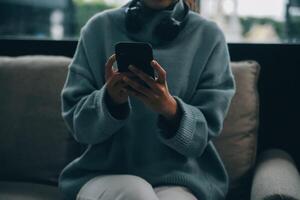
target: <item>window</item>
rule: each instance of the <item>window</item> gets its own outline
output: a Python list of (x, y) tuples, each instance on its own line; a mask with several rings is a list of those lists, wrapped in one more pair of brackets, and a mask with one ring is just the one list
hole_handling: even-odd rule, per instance
[(224, 32), (228, 41), (231, 42), (247, 42), (280, 43), (287, 43), (285, 42), (294, 43), (300, 41), (300, 0), (201, 0), (201, 14), (206, 17), (214, 19), (220, 26)]
[[(195, 12), (199, 12), (202, 16), (212, 19), (217, 22), (224, 32), (228, 42), (283, 43), (300, 43), (300, 0), (197, 0), (196, 4)], [(49, 1), (35, 0), (0, 0), (0, 38), (35, 38), (60, 40), (61, 39), (71, 39), (78, 38), (80, 29), (91, 16), (106, 9), (117, 7), (125, 4), (128, 0), (53, 0)], [(186, 0), (189, 4), (195, 0)]]

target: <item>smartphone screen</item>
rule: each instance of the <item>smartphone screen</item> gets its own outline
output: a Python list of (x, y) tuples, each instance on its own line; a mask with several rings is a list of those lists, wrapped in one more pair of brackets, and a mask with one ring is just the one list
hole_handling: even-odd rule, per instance
[(154, 70), (150, 63), (153, 59), (153, 53), (151, 44), (147, 43), (139, 42), (120, 42), (115, 45), (115, 50), (118, 69), (121, 72), (125, 72), (130, 71), (127, 67), (131, 64), (133, 65), (155, 79), (155, 75)]
[[(128, 69), (129, 65), (133, 65), (154, 79), (155, 79), (155, 73), (153, 67), (151, 66), (151, 62), (153, 59), (153, 53), (151, 44), (142, 42), (120, 42), (115, 45), (115, 50), (118, 69), (119, 72), (132, 72)], [(143, 80), (136, 76), (132, 78), (137, 81), (144, 86), (148, 88), (150, 88)], [(128, 87), (133, 90), (135, 90), (129, 86)]]

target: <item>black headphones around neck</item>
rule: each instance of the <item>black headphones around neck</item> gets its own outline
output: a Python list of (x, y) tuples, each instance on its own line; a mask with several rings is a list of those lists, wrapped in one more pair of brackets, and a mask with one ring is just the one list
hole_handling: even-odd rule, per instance
[[(187, 21), (189, 8), (185, 0), (178, 0), (175, 5), (171, 14), (171, 15), (165, 17), (154, 27), (153, 34), (161, 40), (169, 42), (176, 38), (176, 37), (183, 28)], [(125, 9), (126, 16), (125, 19), (125, 25), (127, 30), (131, 32), (138, 32), (142, 29), (146, 22), (143, 19), (143, 13), (147, 12), (147, 8), (149, 10), (140, 0), (132, 0), (127, 9)]]

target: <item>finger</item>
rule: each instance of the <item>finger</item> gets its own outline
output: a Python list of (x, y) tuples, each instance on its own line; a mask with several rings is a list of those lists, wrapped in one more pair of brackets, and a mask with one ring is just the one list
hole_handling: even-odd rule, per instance
[(112, 86), (113, 87), (117, 87), (115, 86), (119, 84), (118, 83), (122, 82), (123, 83), (126, 85), (128, 84), (123, 81), (123, 77), (127, 76), (132, 78), (133, 79), (138, 79), (138, 77), (134, 74), (131, 72), (123, 72), (125, 73), (121, 72), (123, 73), (116, 72), (113, 76), (110, 82), (110, 83)]
[(123, 79), (126, 84), (127, 82), (127, 84), (138, 92), (149, 98), (154, 98), (156, 95), (149, 89), (143, 86), (139, 83), (127, 77), (124, 77)]
[(155, 80), (147, 74), (133, 66), (134, 65), (130, 65), (129, 68), (129, 69), (141, 79), (146, 82), (147, 85), (155, 91), (157, 90), (157, 88)]
[(138, 76), (132, 72), (117, 72), (119, 73), (123, 76), (131, 77), (134, 78)]
[(141, 100), (143, 102), (147, 102), (147, 97), (144, 95), (132, 89), (128, 88), (129, 89), (125, 89), (125, 92), (131, 96), (134, 96)]
[(121, 80), (117, 82), (116, 83), (114, 86), (115, 87), (118, 89), (124, 88), (129, 85), (122, 80)]
[(166, 81), (166, 71), (159, 65), (157, 61), (153, 60), (152, 59), (151, 65), (156, 71), (157, 69), (158, 75), (158, 82), (163, 83), (167, 82)]
[(108, 80), (108, 78), (112, 76), (114, 72), (112, 68), (113, 65), (116, 60), (116, 55), (114, 54), (110, 56), (105, 65), (105, 79)]
[(113, 87), (114, 86), (119, 82), (124, 80), (122, 80), (123, 77), (119, 72), (118, 74), (114, 74), (111, 79), (110, 83)]

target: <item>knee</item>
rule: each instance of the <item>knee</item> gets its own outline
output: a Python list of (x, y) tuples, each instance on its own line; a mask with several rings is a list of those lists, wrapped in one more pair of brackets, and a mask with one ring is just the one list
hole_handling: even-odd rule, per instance
[(113, 200), (117, 199), (122, 200), (158, 200), (158, 199), (151, 185), (145, 180), (140, 177), (132, 175), (113, 175), (111, 176), (107, 176), (99, 177), (93, 180), (88, 182), (80, 191), (77, 196), (76, 200)]
[(125, 200), (129, 199), (132, 200), (158, 200), (157, 196), (156, 196), (154, 191), (151, 185), (145, 180), (140, 177), (132, 175), (124, 175), (124, 186), (122, 190), (122, 192), (120, 192), (120, 199), (124, 199)]

